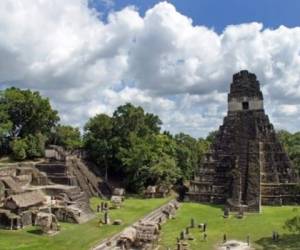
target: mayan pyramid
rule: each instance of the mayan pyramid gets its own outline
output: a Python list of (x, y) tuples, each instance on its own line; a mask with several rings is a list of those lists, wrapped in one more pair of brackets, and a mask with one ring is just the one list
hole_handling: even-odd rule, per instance
[(299, 183), (297, 174), (283, 147), (276, 136), (274, 128), (264, 110), (262, 93), (260, 89), (260, 85), (255, 75), (245, 70), (233, 75), (233, 79), (228, 96), (228, 113), (219, 129), (210, 151), (206, 156), (194, 178), (190, 183), (189, 191), (186, 199), (202, 202), (218, 203), (227, 205), (233, 211), (237, 211), (241, 209), (251, 212), (259, 212), (262, 205), (277, 205), (298, 203), (300, 199), (298, 188)]

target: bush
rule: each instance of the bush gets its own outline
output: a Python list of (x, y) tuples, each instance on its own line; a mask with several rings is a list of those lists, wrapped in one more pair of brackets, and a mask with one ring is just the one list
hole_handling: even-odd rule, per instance
[(46, 137), (39, 133), (40, 134), (34, 135), (30, 135), (25, 138), (27, 146), (27, 148), (26, 152), (27, 158), (33, 159), (34, 158), (42, 157), (44, 154)]
[(22, 160), (26, 159), (27, 155), (26, 151), (27, 151), (28, 146), (27, 145), (26, 140), (22, 139), (16, 139), (11, 142), (12, 155), (15, 160)]
[(291, 219), (290, 219), (285, 222), (284, 229), (285, 229), (292, 233), (300, 234), (300, 216), (296, 216)]

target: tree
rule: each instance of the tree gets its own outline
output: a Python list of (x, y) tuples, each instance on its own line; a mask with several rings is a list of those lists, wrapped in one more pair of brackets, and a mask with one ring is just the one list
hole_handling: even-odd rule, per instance
[(162, 185), (169, 186), (174, 184), (180, 179), (190, 179), (195, 170), (198, 166), (201, 158), (208, 148), (209, 144), (205, 139), (197, 140), (188, 135), (181, 133), (174, 137), (168, 132), (161, 133), (161, 122), (158, 116), (150, 113), (146, 113), (141, 107), (136, 107), (128, 103), (117, 108), (112, 117), (104, 114), (97, 115), (89, 120), (86, 124), (84, 130), (84, 144), (91, 160), (98, 164), (101, 169), (110, 174), (121, 177), (128, 189), (134, 192), (139, 192), (149, 185)]
[(206, 139), (209, 143), (213, 143), (217, 134), (218, 134), (218, 132), (216, 129), (215, 131), (211, 131), (206, 138)]
[(53, 110), (49, 102), (49, 100), (40, 96), (39, 92), (33, 92), (29, 90), (21, 90), (17, 88), (12, 87), (5, 90), (1, 92), (0, 99), (0, 113), (5, 113), (8, 119), (11, 123), (10, 129), (8, 132), (11, 137), (24, 137), (30, 134), (36, 134), (40, 132), (44, 134), (48, 134), (53, 126), (57, 123), (59, 119), (57, 111)]
[(84, 128), (85, 133), (84, 136), (84, 145), (87, 150), (90, 157), (94, 162), (100, 166), (105, 166), (105, 178), (107, 181), (108, 175), (108, 168), (112, 163), (114, 154), (113, 149), (113, 123), (112, 118), (107, 115), (103, 114), (99, 114), (89, 120), (86, 124)]
[(197, 140), (190, 136), (182, 133), (179, 134), (175, 135), (174, 139), (176, 143), (176, 157), (178, 166), (181, 170), (182, 174), (181, 174), (184, 179), (190, 179), (195, 170), (198, 166), (198, 156), (199, 158)]
[(300, 173), (300, 132), (297, 132), (293, 134), (288, 132), (288, 131), (283, 130), (279, 130), (278, 132), (277, 130), (277, 136), (284, 147), (289, 157), (293, 162), (299, 173)]
[(141, 191), (148, 185), (163, 185), (170, 186), (179, 178), (180, 172), (177, 166), (175, 156), (175, 142), (168, 136), (160, 134), (150, 134), (145, 137), (139, 137), (134, 132), (129, 135), (130, 146), (126, 148), (121, 148), (118, 156), (125, 168), (127, 179), (127, 186), (132, 190)]
[(59, 125), (55, 127), (51, 133), (49, 141), (50, 144), (53, 144), (61, 146), (68, 150), (72, 150), (80, 148), (83, 146), (81, 135), (79, 128), (70, 126), (71, 125), (60, 125), (59, 123)]
[(46, 136), (40, 133), (35, 134), (37, 135), (31, 135), (31, 134), (25, 137), (24, 141), (26, 144), (26, 157), (30, 159), (38, 158), (43, 156), (44, 155), (45, 147)]
[(53, 110), (48, 99), (42, 98), (38, 92), (33, 92), (29, 90), (22, 90), (14, 87), (1, 91), (0, 92), (0, 142), (1, 152), (6, 153), (12, 152), (15, 158), (21, 159), (28, 156), (29, 158), (40, 157), (43, 151), (46, 136), (50, 133), (51, 129), (55, 126), (59, 119), (57, 111)]
[(22, 160), (26, 159), (27, 155), (26, 153), (27, 149), (26, 139), (16, 139), (11, 142), (12, 155), (15, 160)]
[(113, 121), (114, 133), (119, 139), (119, 145), (125, 147), (129, 144), (128, 137), (130, 133), (135, 133), (139, 136), (145, 136), (150, 133), (158, 134), (160, 131), (160, 127), (162, 123), (158, 116), (149, 113), (145, 113), (142, 107), (136, 107), (129, 103), (122, 106), (119, 106), (113, 115)]
[(206, 139), (200, 138), (199, 138), (197, 142), (197, 147), (198, 161), (198, 165), (200, 165), (204, 156), (208, 151), (210, 147), (211, 143), (211, 141)]
[(12, 123), (9, 119), (7, 112), (4, 111), (6, 110), (1, 110), (0, 108), (0, 155), (8, 153), (9, 149), (9, 134), (12, 128)]

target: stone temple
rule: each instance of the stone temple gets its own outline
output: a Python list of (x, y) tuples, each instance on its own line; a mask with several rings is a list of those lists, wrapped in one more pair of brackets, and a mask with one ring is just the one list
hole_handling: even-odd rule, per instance
[(194, 178), (190, 183), (190, 187), (187, 196), (187, 200), (220, 204), (224, 204), (232, 211), (238, 211), (259, 212), (262, 205), (281, 205), (299, 203), (300, 199), (298, 176), (293, 165), (276, 136), (274, 128), (264, 110), (262, 93), (260, 89), (260, 85), (255, 75), (244, 70), (233, 75), (233, 79), (228, 96), (228, 113), (219, 129), (214, 141), (209, 152), (206, 156)]

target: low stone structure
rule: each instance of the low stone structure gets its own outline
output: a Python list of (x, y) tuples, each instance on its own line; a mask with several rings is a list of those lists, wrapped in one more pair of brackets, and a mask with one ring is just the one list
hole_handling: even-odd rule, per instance
[(157, 223), (152, 221), (144, 221), (146, 220), (142, 221), (133, 226), (135, 228), (136, 232), (136, 238), (134, 244), (134, 246), (138, 248), (142, 248), (146, 246), (147, 244), (152, 250), (156, 244), (157, 246), (157, 242), (159, 237), (159, 227)]
[(51, 145), (46, 151), (46, 161), (38, 164), (36, 166), (40, 171), (46, 173), (49, 179), (54, 183), (59, 184), (70, 185), (74, 185), (79, 186), (82, 191), (85, 192), (88, 197), (98, 196), (102, 197), (106, 196), (110, 196), (111, 192), (111, 187), (91, 170), (95, 168), (92, 163), (86, 161), (84, 152), (72, 152), (66, 151), (61, 147), (55, 145)]
[(45, 234), (52, 235), (57, 233), (60, 229), (60, 227), (57, 219), (55, 215), (50, 213), (39, 212), (36, 216), (35, 225)]
[(32, 225), (34, 216), (33, 214), (35, 210), (44, 205), (44, 202), (46, 202), (46, 196), (41, 193), (37, 191), (27, 192), (9, 196), (4, 200), (4, 204), (0, 211), (0, 223), (2, 227), (10, 229), (17, 229), (22, 228), (29, 225)]
[(144, 194), (145, 198), (155, 198), (156, 190), (156, 186), (148, 186), (145, 191)]
[(122, 205), (125, 198), (125, 189), (123, 188), (114, 188), (113, 191), (113, 195), (111, 197), (111, 202), (112, 208), (116, 209), (117, 208), (121, 208)]
[[(88, 196), (78, 186), (70, 185), (55, 184), (50, 180), (45, 172), (41, 172), (36, 168), (34, 163), (17, 163), (15, 164), (8, 164), (8, 167), (0, 167), (0, 227), (8, 229), (18, 229), (30, 225), (34, 225), (38, 213), (43, 212), (54, 214), (58, 220), (66, 222), (79, 223), (83, 223), (95, 216), (89, 206)], [(57, 167), (50, 170), (55, 174)]]
[(263, 96), (258, 82), (255, 75), (245, 71), (241, 71), (233, 76), (233, 81), (230, 87), (230, 92), (228, 95), (228, 112), (211, 146), (211, 150), (206, 156), (194, 178), (190, 183), (190, 188), (185, 199), (194, 201), (227, 204), (231, 211), (240, 211), (240, 208), (247, 212), (259, 212), (262, 205), (275, 205), (294, 204), (300, 202), (299, 183), (299, 179), (296, 171), (293, 165), (279, 141), (273, 126), (270, 122), (268, 117), (265, 113), (263, 106)]
[(145, 191), (144, 194), (145, 198), (161, 198), (165, 197), (169, 194), (170, 190), (170, 189), (164, 186), (148, 186)]
[(113, 193), (112, 195), (115, 196), (119, 196), (124, 198), (125, 194), (125, 189), (123, 188), (114, 188)]
[(130, 248), (134, 243), (136, 240), (137, 230), (133, 227), (127, 227), (120, 235), (117, 244), (122, 249), (130, 249)]
[(160, 225), (170, 218), (170, 214), (174, 215), (179, 206), (178, 201), (173, 200), (168, 203), (157, 209), (146, 216), (141, 220), (135, 223), (131, 226), (126, 228), (120, 233), (110, 238), (105, 240), (97, 246), (92, 249), (95, 250), (119, 250), (123, 249), (130, 250), (140, 250), (153, 249), (157, 242), (159, 235)]
[(4, 177), (0, 177), (0, 190), (1, 188), (0, 195), (0, 199), (2, 193), (2, 197), (3, 197), (19, 193), (23, 192), (22, 191), (22, 189), (20, 185), (15, 181), (14, 180), (11, 176), (2, 176)]
[(123, 204), (123, 200), (121, 196), (112, 196), (111, 198), (111, 202), (112, 208), (116, 209), (121, 208), (122, 204)]

